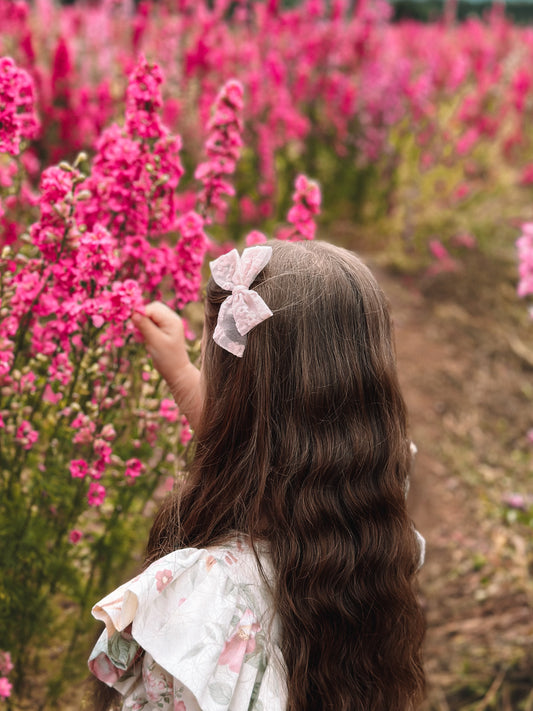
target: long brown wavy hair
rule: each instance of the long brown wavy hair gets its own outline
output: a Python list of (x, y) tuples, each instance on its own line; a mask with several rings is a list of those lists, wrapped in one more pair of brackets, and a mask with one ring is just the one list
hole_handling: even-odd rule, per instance
[(222, 350), (211, 338), (220, 305), (229, 294), (209, 280), (205, 304), (203, 371), (205, 402), (186, 485), (166, 500), (153, 525), (147, 549), (146, 564), (180, 547), (207, 547), (234, 538), (236, 531), (246, 535), (253, 544), (267, 541), (275, 574), (271, 585), (274, 608), (281, 624), (283, 656), (288, 693), (287, 711), (413, 711), (424, 696), (424, 676), (420, 654), (425, 625), (414, 584), (421, 551), (406, 509), (405, 494), (410, 462), (405, 406), (398, 383), (388, 303), (371, 273), (353, 253), (325, 243), (315, 242), (272, 242), (273, 257), (252, 285), (275, 314), (250, 332), (242, 359)]

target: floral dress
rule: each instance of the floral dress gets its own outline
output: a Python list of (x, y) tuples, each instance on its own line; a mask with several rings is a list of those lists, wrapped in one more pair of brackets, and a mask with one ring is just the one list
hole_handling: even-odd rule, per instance
[[(154, 562), (141, 574), (105, 597), (92, 610), (94, 617), (105, 622), (106, 628), (94, 648), (89, 660), (89, 668), (99, 679), (118, 690), (124, 696), (122, 711), (285, 711), (287, 697), (279, 647), (279, 625), (273, 616), (269, 594), (251, 549), (240, 539), (228, 545), (206, 549), (186, 549), (175, 551)], [(262, 564), (268, 575), (267, 561), (262, 559)]]

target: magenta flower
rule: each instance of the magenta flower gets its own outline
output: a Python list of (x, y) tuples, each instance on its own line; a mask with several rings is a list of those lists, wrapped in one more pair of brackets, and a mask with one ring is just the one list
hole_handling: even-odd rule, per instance
[(192, 433), (187, 419), (183, 415), (180, 421), (181, 425), (180, 440), (181, 444), (186, 445), (190, 441), (192, 437)]
[(295, 185), (295, 190), (292, 196), (293, 204), (288, 213), (287, 220), (293, 227), (282, 229), (278, 234), (279, 238), (288, 240), (309, 239), (313, 239), (316, 231), (315, 217), (319, 214), (321, 203), (321, 194), (320, 189), (317, 183), (308, 179), (305, 175), (300, 175), (296, 178)]
[(12, 689), (12, 685), (6, 677), (0, 677), (0, 697), (4, 698), (8, 698), (11, 694)]
[(144, 57), (141, 57), (137, 65), (130, 76), (126, 96), (126, 124), (129, 135), (134, 136), (138, 135), (143, 138), (159, 138), (165, 133), (158, 112), (162, 105), (162, 98), (160, 89), (163, 79), (161, 71), (157, 64), (149, 64)]
[(12, 59), (8, 57), (1, 57), (0, 62), (0, 152), (6, 152), (16, 156), (20, 151), (20, 142), (25, 139), (33, 139), (37, 134), (39, 125), (34, 110), (34, 94), (33, 81), (27, 72), (17, 67)]
[(88, 504), (93, 507), (96, 507), (100, 505), (104, 502), (106, 495), (106, 490), (104, 486), (95, 482), (91, 482), (88, 489), (87, 496)]
[(261, 232), (256, 230), (252, 230), (246, 237), (245, 240), (246, 246), (252, 246), (256, 245), (261, 244), (267, 241), (267, 237)]
[(125, 476), (133, 480), (138, 477), (144, 472), (145, 468), (144, 464), (140, 460), (136, 458), (130, 458), (126, 463)]
[(85, 460), (81, 459), (71, 460), (69, 468), (72, 478), (78, 478), (83, 479), (87, 475), (88, 469), (88, 464)]
[[(226, 177), (234, 173), (243, 143), (242, 138), (243, 128), (241, 114), (243, 107), (243, 87), (239, 81), (232, 79), (227, 82), (220, 91), (213, 105), (213, 113), (208, 125), (209, 134), (205, 144), (207, 160), (198, 165), (194, 177), (204, 185), (199, 195), (199, 209), (205, 216), (214, 211), (219, 222), (225, 215), (228, 207), (223, 196), (233, 196), (235, 192), (233, 187)], [(207, 221), (211, 221), (211, 217), (207, 217)]]
[(35, 443), (38, 439), (39, 435), (37, 431), (33, 429), (32, 425), (27, 420), (23, 420), (17, 430), (15, 436), (15, 440), (21, 444), (25, 450), (30, 450)]
[(168, 398), (164, 398), (161, 402), (159, 412), (160, 416), (165, 419), (169, 422), (175, 422), (178, 418), (179, 413), (178, 409), (174, 400)]
[(78, 529), (74, 529), (72, 530), (71, 530), (68, 537), (70, 542), (71, 543), (75, 545), (76, 544), (80, 541), (83, 536), (83, 532)]

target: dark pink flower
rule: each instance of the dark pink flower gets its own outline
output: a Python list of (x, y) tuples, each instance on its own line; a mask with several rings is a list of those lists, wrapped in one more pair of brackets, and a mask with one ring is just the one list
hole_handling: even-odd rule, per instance
[(37, 440), (39, 436), (38, 432), (34, 430), (30, 422), (23, 420), (17, 430), (15, 436), (15, 440), (21, 444), (25, 450), (31, 449)]
[(4, 698), (8, 698), (11, 694), (12, 689), (12, 685), (6, 677), (0, 677), (0, 697)]
[(88, 471), (88, 464), (85, 460), (81, 459), (71, 460), (69, 468), (72, 478), (84, 478)]
[(72, 530), (71, 530), (68, 537), (70, 542), (71, 543), (75, 545), (76, 544), (80, 541), (83, 535), (82, 531), (78, 529), (74, 529)]
[(96, 507), (100, 505), (104, 502), (106, 495), (106, 490), (104, 486), (95, 482), (91, 482), (88, 489), (87, 496), (88, 504), (93, 507)]
[(145, 468), (144, 464), (140, 460), (136, 458), (132, 458), (126, 461), (126, 466), (125, 473), (124, 473), (127, 478), (134, 479), (140, 476), (144, 472)]

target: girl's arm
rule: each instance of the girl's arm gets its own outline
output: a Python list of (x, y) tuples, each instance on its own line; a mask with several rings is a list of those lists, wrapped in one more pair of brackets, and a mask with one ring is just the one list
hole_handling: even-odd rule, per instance
[(202, 409), (203, 400), (200, 371), (190, 362), (186, 347), (183, 324), (181, 318), (172, 310), (160, 302), (153, 302), (146, 307), (144, 316), (136, 312), (131, 319), (144, 338), (147, 350), (151, 356), (155, 367), (167, 383), (182, 414), (186, 416), (193, 430), (197, 427)]

